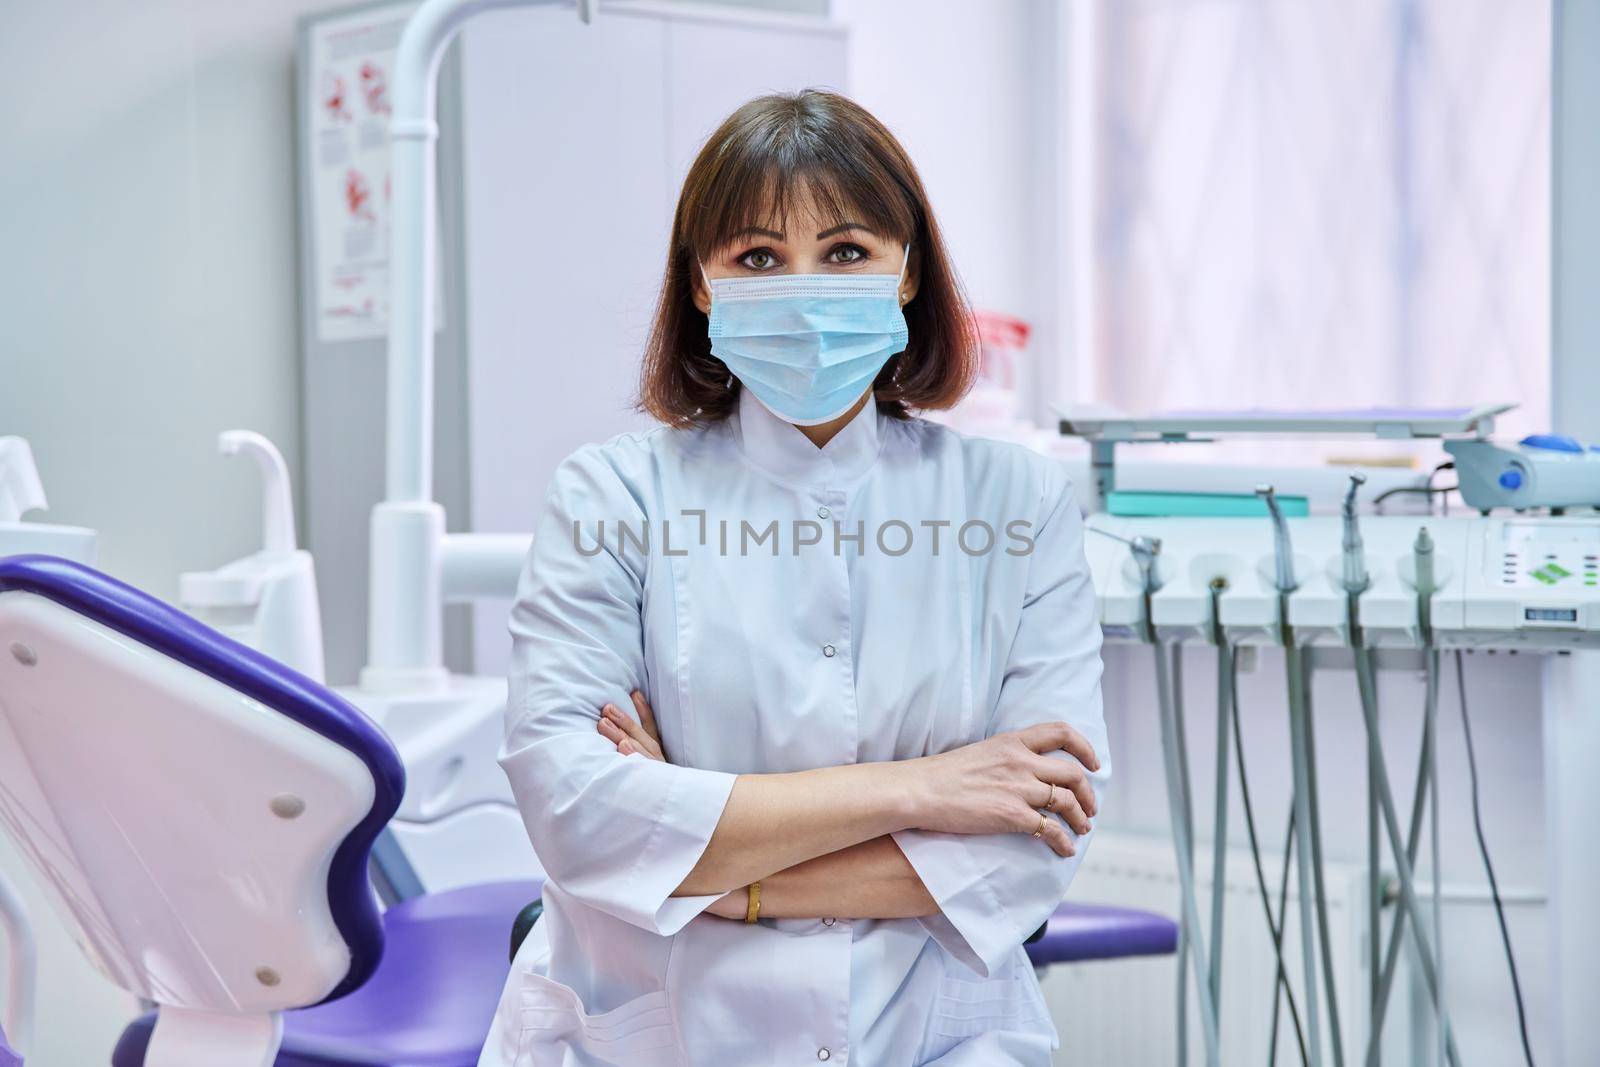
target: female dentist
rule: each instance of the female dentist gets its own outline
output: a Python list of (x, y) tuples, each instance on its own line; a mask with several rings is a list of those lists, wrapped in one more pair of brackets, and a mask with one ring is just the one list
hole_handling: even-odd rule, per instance
[(1100, 635), (1073, 489), (1057, 464), (1017, 446), (965, 437), (910, 414), (955, 404), (975, 374), (976, 338), (919, 177), (901, 146), (877, 120), (843, 96), (812, 91), (756, 98), (716, 130), (689, 170), (677, 208), (663, 289), (642, 372), (641, 406), (665, 425), (580, 449), (555, 471), (509, 621), (514, 644), (503, 764), (548, 877), (542, 916), (518, 952), (481, 1063), (487, 1067), (762, 1067), (766, 1065), (1046, 1065), (1058, 1040), (1022, 944), (1060, 902), (1085, 849), (1109, 767), (1101, 704)]

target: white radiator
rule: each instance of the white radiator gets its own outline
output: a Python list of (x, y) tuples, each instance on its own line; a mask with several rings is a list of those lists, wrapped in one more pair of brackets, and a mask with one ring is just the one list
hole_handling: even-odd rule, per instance
[[(1043, 976), (1043, 990), (1062, 1039), (1055, 1064), (1155, 1067), (1177, 1063), (1176, 956), (1056, 965)], [(1222, 952), (1223, 988), (1220, 1000), (1221, 1062), (1226, 1065), (1267, 1063), (1274, 995), (1275, 960), (1250, 856), (1247, 850), (1233, 850), (1228, 859)], [(1071, 888), (1069, 900), (1147, 909), (1177, 919), (1181, 901), (1171, 841), (1150, 837), (1107, 834), (1096, 839)], [(1361, 1063), (1359, 1040), (1367, 1033), (1367, 965), (1363, 935), (1365, 908), (1365, 874), (1358, 866), (1329, 863), (1325, 869), (1334, 970), (1346, 1063)], [(1291, 870), (1284, 958), (1303, 1021), (1305, 1014), (1295, 873)], [(1201, 889), (1199, 909), (1209, 939), (1211, 869), (1209, 841), (1197, 843), (1196, 865)], [(1203, 1065), (1205, 1061), (1191, 966), (1188, 1019), (1189, 1064)], [(1269, 833), (1274, 845), (1264, 842), (1263, 865), (1276, 910), (1282, 826)], [(1280, 1016), (1277, 1063), (1285, 1065), (1300, 1063), (1286, 1001)], [(1404, 984), (1392, 1000), (1385, 1036), (1404, 1033), (1406, 1005)], [(1331, 1043), (1325, 1003), (1319, 1006), (1326, 1062), (1330, 1062)]]

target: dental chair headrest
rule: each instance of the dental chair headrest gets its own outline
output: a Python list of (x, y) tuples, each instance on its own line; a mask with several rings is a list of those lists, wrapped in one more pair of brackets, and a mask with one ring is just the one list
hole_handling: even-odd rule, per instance
[[(202, 1007), (243, 999), (275, 1009), (317, 987), (308, 1003), (341, 996), (365, 983), (382, 955), (383, 931), (366, 870), (372, 843), (396, 811), (405, 788), (402, 764), (388, 736), (359, 710), (322, 685), (223, 635), (154, 597), (89, 567), (54, 556), (20, 555), (0, 559), (0, 817), (75, 922), (85, 951), (118, 984), (163, 1003)], [(224, 905), (236, 906), (242, 929), (231, 942)]]

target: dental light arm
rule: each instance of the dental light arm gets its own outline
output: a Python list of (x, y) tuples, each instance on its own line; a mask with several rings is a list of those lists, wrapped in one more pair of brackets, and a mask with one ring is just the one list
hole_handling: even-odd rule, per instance
[[(434, 309), (436, 223), (437, 73), (445, 51), (465, 21), (488, 10), (564, 2), (560, 0), (426, 0), (407, 22), (396, 53), (391, 138), (391, 233), (386, 426), (386, 494), (371, 515), (368, 656), (360, 687), (374, 691), (438, 691), (449, 684), (443, 665), (442, 608), (449, 596), (474, 593), (498, 577), (501, 591), (512, 587), (514, 555), (500, 541), (479, 546), (473, 534), (446, 535), (444, 509), (433, 499)], [(594, 0), (565, 0), (585, 23), (592, 19)]]

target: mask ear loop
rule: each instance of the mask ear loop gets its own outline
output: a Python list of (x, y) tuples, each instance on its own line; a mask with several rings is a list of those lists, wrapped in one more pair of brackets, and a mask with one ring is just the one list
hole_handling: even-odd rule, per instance
[[(697, 256), (696, 262), (706, 289), (708, 301), (712, 300), (712, 289), (711, 280), (705, 271), (703, 263)], [(730, 370), (729, 376), (723, 385), (730, 390), (734, 388), (736, 379)]]
[[(903, 245), (903, 256), (902, 265), (897, 277), (896, 290), (897, 298), (903, 294), (902, 288), (909, 264), (909, 242)], [(902, 365), (901, 353), (892, 357), (893, 365), (890, 374), (890, 382), (898, 386), (900, 372)], [(901, 308), (908, 301), (901, 300)]]

